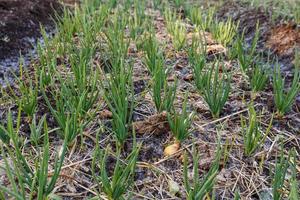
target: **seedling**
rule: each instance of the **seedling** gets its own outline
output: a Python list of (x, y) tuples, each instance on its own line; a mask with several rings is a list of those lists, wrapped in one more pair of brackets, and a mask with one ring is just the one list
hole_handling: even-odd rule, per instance
[(42, 136), (43, 124), (45, 123), (46, 115), (43, 116), (38, 123), (37, 125), (37, 120), (35, 114), (33, 117), (32, 123), (30, 125), (30, 140), (33, 145), (38, 146), (39, 143), (40, 145), (40, 141)]
[(164, 11), (164, 17), (166, 24), (167, 30), (170, 35), (173, 35), (174, 33), (174, 29), (176, 18), (177, 20), (176, 13), (171, 10), (170, 8), (166, 8)]
[(161, 0), (154, 0), (152, 1), (154, 9), (158, 9), (161, 3), (162, 3)]
[(173, 85), (169, 85), (167, 79), (167, 71), (169, 70), (165, 70), (161, 65), (160, 68), (157, 69), (155, 74), (153, 78), (152, 87), (152, 95), (156, 108), (158, 112), (166, 111), (170, 112), (173, 108), (173, 103), (175, 99), (176, 95), (177, 85), (177, 79), (176, 79), (174, 84)]
[(193, 148), (193, 180), (191, 184), (189, 178), (188, 173), (188, 162), (187, 155), (185, 152), (184, 157), (184, 162), (183, 173), (184, 185), (186, 192), (187, 196), (187, 200), (191, 200), (202, 199), (211, 191), (215, 183), (215, 180), (218, 173), (221, 154), (220, 145), (219, 145), (217, 150), (216, 157), (210, 169), (207, 174), (206, 174), (202, 180), (200, 180), (199, 175), (199, 164), (200, 156), (195, 147), (194, 145)]
[(180, 8), (183, 4), (183, 0), (174, 0), (175, 6), (176, 8)]
[(291, 109), (293, 103), (300, 90), (300, 81), (299, 70), (297, 67), (295, 70), (293, 80), (289, 89), (287, 91), (285, 88), (285, 78), (282, 77), (279, 64), (277, 62), (273, 75), (273, 88), (275, 105), (277, 109), (277, 114), (281, 117), (287, 112)]
[[(98, 1), (85, 1), (81, 6), (75, 7), (73, 13), (65, 9), (63, 15), (58, 20), (57, 24), (58, 30), (58, 34), (50, 42), (44, 31), (43, 34), (45, 41), (45, 48), (39, 47), (39, 54), (42, 58), (42, 68), (38, 72), (38, 76), (43, 97), (51, 113), (60, 129), (58, 132), (62, 138), (65, 138), (65, 131), (67, 127), (71, 133), (70, 138), (71, 142), (79, 135), (94, 116), (95, 112), (93, 109), (99, 95), (99, 90), (98, 86), (99, 74), (94, 68), (92, 64), (92, 59), (95, 55), (97, 45), (96, 40), (108, 14), (109, 9), (107, 5), (100, 5)], [(59, 74), (57, 68), (57, 62), (62, 55), (68, 61), (68, 65), (60, 64)], [(76, 34), (76, 41), (73, 39)], [(37, 136), (31, 139), (36, 140)]]
[(138, 36), (142, 34), (144, 32), (144, 28), (148, 21), (146, 18), (146, 16), (144, 13), (145, 8), (144, 1), (139, 1), (135, 0), (134, 3), (134, 7), (133, 14), (129, 19), (130, 35), (133, 40), (136, 40)]
[(197, 26), (203, 27), (203, 11), (200, 7), (196, 7), (192, 6), (193, 7), (189, 7), (189, 17), (192, 23)]
[(244, 140), (244, 149), (245, 153), (247, 156), (251, 156), (264, 142), (270, 131), (272, 127), (272, 124), (273, 118), (271, 119), (268, 127), (265, 133), (263, 133), (259, 124), (260, 124), (261, 120), (257, 115), (253, 105), (251, 105), (250, 104), (248, 114), (249, 112), (249, 116), (248, 125), (245, 118), (241, 116), (241, 124), (242, 132)]
[[(54, 88), (53, 87), (53, 91), (50, 91), (51, 96), (55, 101), (55, 105), (51, 104), (49, 99), (44, 88), (42, 88), (42, 93), (47, 105), (51, 112), (51, 113), (58, 124), (60, 128), (60, 137), (65, 138), (66, 127), (70, 133), (71, 138), (70, 141), (73, 141), (78, 135), (82, 133), (83, 130), (93, 117), (96, 111), (88, 113), (89, 109), (93, 106), (94, 103), (97, 98), (98, 94), (90, 93), (87, 91), (77, 94), (76, 87), (72, 84), (70, 80), (65, 83), (60, 77), (59, 79), (62, 84), (60, 89)], [(93, 86), (90, 87), (93, 88)]]
[(299, 188), (299, 184), (297, 178), (297, 168), (296, 159), (297, 159), (296, 155), (296, 151), (297, 150), (293, 149), (291, 155), (291, 161), (290, 165), (292, 169), (292, 175), (290, 179), (290, 187), (289, 198), (287, 199), (294, 200), (298, 200), (300, 197)]
[(272, 183), (273, 197), (274, 200), (278, 200), (282, 199), (283, 193), (282, 195), (282, 191), (284, 187), (284, 183), (287, 172), (289, 166), (289, 162), (291, 154), (291, 151), (288, 156), (289, 157), (285, 157), (284, 154), (283, 149), (282, 149), (280, 154), (279, 161), (276, 162), (274, 175)]
[(15, 132), (18, 132), (20, 127), (21, 119), (21, 110), (22, 112), (20, 105), (19, 108), (17, 119), (16, 127), (14, 128), (13, 120), (11, 111), (9, 110), (7, 117), (7, 121), (6, 128), (4, 125), (0, 125), (0, 138), (4, 144), (9, 145), (12, 136), (14, 136)]
[(208, 30), (208, 29), (212, 28), (214, 13), (215, 13), (215, 9), (214, 7), (210, 7), (206, 13), (205, 12), (201, 7), (196, 7), (192, 6), (188, 9), (189, 13), (188, 11), (189, 18), (194, 25), (204, 31)]
[(189, 113), (188, 114), (187, 107), (187, 99), (188, 95), (185, 95), (185, 98), (183, 103), (183, 107), (181, 113), (174, 112), (173, 114), (168, 113), (167, 118), (168, 116), (168, 120), (170, 127), (171, 131), (173, 134), (177, 142), (181, 143), (183, 141), (188, 137), (189, 133), (189, 129), (191, 125), (194, 114), (193, 112)]
[[(203, 90), (205, 85), (205, 80), (203, 77), (203, 70), (206, 64), (206, 51), (205, 44), (202, 43), (202, 40), (200, 41), (194, 37), (192, 39), (192, 43), (188, 53), (189, 55), (189, 61), (193, 69), (193, 75), (196, 86), (198, 90), (202, 93)], [(201, 35), (200, 33), (199, 31), (199, 35)]]
[(263, 68), (257, 65), (256, 64), (253, 70), (252, 69), (252, 74), (250, 76), (250, 84), (253, 94), (254, 97), (256, 93), (263, 90), (268, 82), (269, 78), (269, 74), (268, 69)]
[[(39, 80), (39, 85), (43, 87), (49, 86), (51, 82), (52, 83), (53, 79), (53, 75), (55, 71), (57, 64), (57, 58), (60, 50), (57, 38), (53, 38), (51, 41), (49, 37), (46, 33), (45, 29), (41, 26), (41, 32), (44, 43), (43, 44), (39, 43), (37, 45), (37, 52), (41, 66), (37, 68), (37, 73), (36, 75)], [(54, 51), (49, 49), (53, 49), (55, 46), (56, 50)]]
[(298, 68), (300, 67), (300, 49), (296, 49), (295, 53), (295, 57), (293, 62), (295, 67)]
[(237, 32), (238, 25), (235, 25), (232, 19), (230, 17), (226, 22), (220, 21), (222, 22), (217, 22), (213, 25), (212, 26), (212, 34), (213, 36), (217, 41), (218, 42), (226, 47), (232, 42)]
[(222, 67), (223, 74), (221, 76), (219, 70), (220, 72), (219, 62), (216, 62), (214, 65), (208, 72), (204, 73), (203, 77), (204, 81), (203, 92), (204, 99), (208, 105), (212, 114), (213, 118), (218, 118), (229, 96), (229, 94), (231, 87), (230, 88), (231, 75), (228, 75), (227, 71), (226, 73), (224, 67)]
[(146, 41), (144, 49), (145, 49), (146, 53), (146, 55), (145, 62), (152, 77), (152, 85), (151, 83), (152, 91), (152, 97), (158, 112), (166, 111), (170, 111), (172, 109), (174, 100), (175, 99), (177, 84), (177, 80), (176, 80), (174, 85), (169, 85), (167, 80), (168, 70), (164, 68), (164, 59), (163, 55), (160, 51), (157, 43), (156, 40), (152, 34), (151, 34), (147, 40)]
[(111, 8), (115, 8), (117, 5), (118, 1), (116, 0), (109, 0), (110, 9)]
[(173, 28), (174, 28), (172, 32), (172, 41), (174, 46), (177, 51), (181, 50), (185, 45), (186, 41), (186, 36), (187, 34), (185, 26), (179, 21), (177, 20), (174, 24)]
[(295, 3), (297, 4), (293, 5), (292, 10), (292, 12), (294, 16), (294, 20), (296, 24), (300, 24), (300, 8), (299, 4)]
[[(7, 187), (0, 185), (0, 190), (9, 197), (20, 200), (30, 199), (31, 200), (36, 199), (40, 200), (47, 199), (52, 192), (54, 188), (56, 182), (59, 176), (60, 172), (64, 159), (67, 148), (68, 141), (69, 135), (68, 129), (66, 129), (66, 137), (63, 144), (62, 148), (60, 152), (56, 157), (55, 162), (53, 166), (53, 173), (51, 177), (48, 176), (49, 170), (49, 163), (50, 157), (48, 131), (47, 124), (44, 120), (44, 137), (43, 150), (42, 152), (38, 151), (37, 155), (33, 156), (35, 160), (34, 161), (35, 164), (33, 168), (30, 166), (28, 161), (23, 154), (21, 144), (22, 142), (19, 136), (19, 126), (14, 130), (12, 127), (11, 120), (9, 120), (8, 129), (3, 129), (12, 141), (10, 145), (1, 146), (2, 157), (4, 161), (4, 167), (11, 186)], [(20, 122), (20, 114), (17, 120), (19, 125)], [(7, 118), (11, 118), (11, 113), (9, 113)], [(8, 164), (10, 160), (11, 164)]]
[[(30, 121), (36, 111), (38, 102), (38, 83), (36, 75), (32, 80), (27, 71), (23, 74), (23, 66), (21, 63), (20, 68), (20, 77), (16, 77), (17, 82), (19, 88), (20, 96), (16, 94), (10, 86), (9, 86), (12, 96), (13, 99), (17, 105), (21, 106), (21, 109), (26, 113), (29, 118)], [(28, 84), (26, 81), (22, 80), (24, 79), (28, 80)]]
[(257, 58), (257, 57), (255, 54), (256, 49), (259, 37), (259, 24), (256, 25), (256, 30), (255, 35), (252, 41), (250, 48), (247, 51), (247, 48), (244, 43), (245, 42), (244, 35), (244, 30), (242, 36), (238, 36), (237, 40), (233, 48), (233, 55), (237, 56), (241, 70), (246, 77), (247, 75), (249, 70), (254, 63)]
[[(122, 146), (126, 139), (128, 135), (129, 124), (131, 123), (134, 103), (133, 98), (133, 93), (132, 70), (131, 66), (127, 71), (125, 68), (125, 61), (121, 59), (121, 66), (118, 66), (119, 71), (113, 71), (111, 75), (107, 79), (107, 86), (102, 85), (105, 91), (104, 96), (106, 102), (109, 107), (112, 114), (112, 126), (114, 135), (117, 141), (118, 146)], [(116, 69), (117, 67), (112, 67)]]
[(234, 196), (234, 200), (240, 200), (241, 199), (240, 194), (241, 193), (237, 190), (236, 189)]
[[(71, 69), (74, 75), (74, 79), (69, 79), (70, 85), (75, 88), (75, 87), (80, 91), (78, 92), (83, 93), (88, 87), (92, 85), (95, 80), (95, 75), (98, 75), (96, 70), (94, 74), (94, 72), (91, 72), (91, 59), (94, 55), (95, 49), (94, 45), (90, 44), (91, 41), (86, 41), (83, 39), (84, 40), (80, 40), (81, 44), (81, 48), (80, 51), (70, 54), (70, 63)], [(74, 49), (76, 48), (74, 45)]]
[(158, 43), (153, 33), (150, 33), (150, 34), (145, 41), (143, 46), (144, 48), (145, 53), (146, 53), (144, 62), (148, 69), (152, 77), (154, 77), (156, 70), (163, 67), (164, 63), (163, 55), (160, 49), (159, 48)]
[[(105, 152), (101, 151), (98, 144), (96, 147), (95, 153), (93, 157), (92, 167), (93, 177), (97, 182), (102, 193), (103, 191), (109, 200), (118, 200), (131, 199), (129, 198), (125, 198), (124, 195), (133, 184), (133, 181), (136, 165), (138, 154), (141, 147), (134, 142), (133, 149), (127, 158), (123, 162), (121, 159), (121, 149), (118, 147), (116, 155), (116, 161), (113, 172), (111, 177), (109, 177), (109, 173), (107, 169), (107, 159), (109, 151), (109, 148), (106, 148)], [(96, 174), (95, 169), (98, 164), (98, 158), (99, 162), (100, 174), (98, 175)]]
[(20, 85), (20, 90), (22, 94), (20, 101), (20, 105), (21, 105), (23, 111), (31, 118), (35, 112), (37, 108), (38, 89), (37, 87), (39, 86), (34, 86), (31, 80), (29, 80), (29, 86), (25, 86), (27, 85), (24, 83)]
[[(189, 49), (188, 50), (188, 55), (189, 61), (192, 66), (199, 65), (201, 66), (201, 72), (205, 64), (206, 48), (206, 39), (205, 37), (200, 30), (197, 30), (196, 34), (192, 36), (192, 43)], [(197, 34), (199, 35), (196, 35)]]
[(125, 27), (127, 26), (128, 22), (127, 18), (124, 13), (125, 12), (119, 11), (112, 16), (111, 25), (106, 28), (104, 32), (105, 34), (108, 45), (110, 52), (109, 51), (111, 65), (116, 68), (117, 68), (116, 71), (119, 71), (118, 67), (120, 66), (120, 62), (127, 57), (127, 54), (129, 45), (129, 41), (125, 41)]

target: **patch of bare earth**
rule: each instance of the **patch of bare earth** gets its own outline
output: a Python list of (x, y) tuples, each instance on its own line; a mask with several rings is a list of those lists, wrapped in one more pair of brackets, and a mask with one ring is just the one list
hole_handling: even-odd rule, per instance
[(288, 57), (293, 57), (293, 55), (295, 51), (295, 49), (300, 48), (300, 30), (297, 26), (290, 23), (289, 24), (285, 24), (277, 26), (273, 28), (272, 28), (270, 36), (267, 39), (266, 43), (266, 47), (273, 49), (278, 55)]

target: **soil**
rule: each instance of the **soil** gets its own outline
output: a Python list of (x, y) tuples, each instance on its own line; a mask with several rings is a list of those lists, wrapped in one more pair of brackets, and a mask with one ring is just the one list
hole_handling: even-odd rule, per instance
[(5, 59), (12, 57), (19, 56), (20, 51), (23, 54), (27, 53), (29, 49), (32, 49), (32, 44), (36, 38), (40, 37), (40, 25), (48, 26), (53, 24), (52, 16), (54, 16), (55, 10), (59, 10), (60, 6), (57, 0), (0, 0), (0, 60)]
[[(247, 117), (247, 102), (251, 102), (251, 90), (239, 71), (235, 61), (226, 60), (224, 64), (227, 70), (233, 74), (231, 94), (218, 120), (213, 119), (203, 98), (196, 90), (191, 80), (193, 76), (192, 69), (188, 62), (187, 52), (182, 51), (176, 52), (172, 46), (171, 37), (167, 32), (163, 16), (155, 10), (149, 9), (149, 15), (153, 16), (157, 40), (166, 42), (164, 52), (166, 59), (166, 65), (171, 71), (168, 79), (171, 83), (176, 76), (178, 80), (178, 95), (175, 101), (175, 109), (179, 111), (182, 107), (183, 100), (185, 93), (189, 93), (189, 109), (195, 111), (196, 115), (192, 125), (190, 137), (181, 144), (181, 149), (174, 156), (164, 157), (163, 151), (165, 147), (174, 142), (170, 129), (166, 123), (166, 117), (165, 113), (158, 114), (148, 88), (148, 83), (151, 78), (146, 67), (143, 63), (143, 53), (130, 49), (130, 58), (133, 63), (133, 76), (135, 97), (136, 103), (133, 116), (133, 126), (136, 133), (137, 142), (141, 142), (142, 146), (139, 155), (135, 177), (135, 187), (131, 189), (134, 196), (132, 199), (186, 199), (182, 183), (182, 153), (186, 152), (188, 156), (189, 168), (189, 174), (193, 175), (191, 168), (192, 159), (191, 155), (193, 143), (200, 154), (199, 171), (201, 178), (207, 173), (213, 162), (219, 138), (224, 150), (229, 152), (224, 154), (218, 175), (216, 179), (216, 199), (233, 199), (235, 190), (240, 191), (241, 199), (262, 199), (261, 195), (269, 195), (270, 184), (276, 159), (276, 155), (280, 153), (278, 138), (283, 141), (285, 151), (295, 147), (299, 153), (300, 107), (300, 98), (284, 118), (274, 118), (272, 130), (265, 141), (253, 156), (247, 157), (243, 154), (243, 137), (240, 124), (240, 115)], [(95, 195), (97, 184), (93, 179), (93, 175), (91, 167), (96, 143), (103, 149), (109, 148), (111, 152), (115, 152), (114, 138), (111, 133), (111, 120), (112, 114), (103, 102), (103, 107), (97, 107), (98, 115), (84, 131), (81, 143), (79, 139), (74, 143), (67, 155), (56, 188), (55, 194), (65, 199), (83, 199)], [(287, 34), (292, 37), (297, 33), (296, 27), (291, 25), (281, 29), (282, 25), (275, 26), (271, 23), (268, 13), (247, 7), (233, 7), (241, 5), (235, 4), (226, 4), (219, 12), (220, 17), (232, 16), (235, 21), (239, 20), (241, 26), (246, 28), (246, 36), (249, 41), (255, 32), (256, 20), (260, 19), (260, 26), (261, 34), (259, 50), (263, 51), (262, 47), (269, 46), (276, 54), (280, 54), (281, 50), (275, 51), (282, 34)], [(261, 130), (266, 130), (275, 109), (274, 104), (271, 83), (268, 83), (266, 89), (257, 95), (253, 105), (262, 117)], [(214, 55), (209, 59), (208, 64), (213, 63), (215, 55), (222, 54), (227, 50), (212, 39), (210, 33), (205, 33), (207, 44), (208, 55)], [(51, 143), (50, 150), (53, 156), (61, 145), (60, 138), (55, 131), (49, 135)], [(0, 121), (5, 121), (9, 106), (16, 116), (18, 107), (8, 103), (0, 107)], [(175, 196), (169, 193), (169, 187), (168, 180), (172, 180), (180, 184), (180, 192)], [(41, 97), (38, 104), (37, 114), (38, 118), (50, 111)], [(129, 137), (125, 143), (122, 159), (129, 155), (133, 145), (133, 138)], [(28, 138), (29, 129), (26, 117), (22, 115), (22, 125), (20, 133)], [(54, 130), (58, 126), (50, 113), (46, 118), (50, 130)], [(299, 40), (295, 39), (294, 41), (281, 41), (283, 50), (292, 48)], [(113, 153), (107, 161), (107, 169), (112, 172), (115, 162)], [(23, 149), (27, 152), (36, 150), (29, 145)], [(34, 70), (33, 66), (29, 65), (28, 69)], [(99, 106), (104, 99), (99, 98)], [(96, 165), (96, 174), (100, 171)], [(95, 63), (102, 63), (99, 58)], [(46, 95), (51, 97), (51, 91)], [(96, 138), (99, 133), (99, 142)], [(281, 52), (289, 52), (288, 49)], [(12, 90), (18, 91), (18, 87)], [(73, 4), (73, 0), (68, 1)], [(80, 144), (84, 144), (82, 149)], [(58, 66), (58, 70), (62, 69)]]
[(250, 43), (254, 36), (257, 22), (259, 22), (259, 29), (260, 37), (258, 42), (258, 46), (257, 50), (264, 54), (271, 53), (278, 57), (280, 63), (284, 65), (283, 70), (289, 72), (293, 65), (293, 62), (296, 49), (300, 47), (300, 29), (298, 25), (291, 21), (287, 21), (279, 17), (274, 21), (272, 18), (272, 10), (267, 10), (267, 11), (262, 8), (257, 8), (249, 7), (249, 5), (242, 3), (230, 1), (222, 6), (217, 12), (217, 17), (220, 19), (225, 19), (232, 18), (235, 22), (239, 22), (239, 29), (240, 35), (244, 30), (246, 41)]
[(292, 55), (293, 53), (293, 49), (296, 48), (300, 48), (300, 30), (296, 25), (290, 24), (285, 24), (277, 26), (276, 27), (272, 29), (271, 34), (266, 43), (267, 46), (274, 49), (277, 54), (288, 57)]

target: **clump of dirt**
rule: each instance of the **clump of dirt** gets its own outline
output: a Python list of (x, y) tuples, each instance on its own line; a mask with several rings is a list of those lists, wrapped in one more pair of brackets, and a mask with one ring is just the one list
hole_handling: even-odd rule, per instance
[(169, 129), (167, 118), (167, 114), (166, 112), (162, 112), (162, 113), (155, 115), (150, 116), (149, 118), (144, 121), (138, 121), (133, 123), (133, 129), (134, 129), (136, 133), (140, 134), (151, 133), (160, 134), (168, 132), (170, 128)]
[(33, 41), (40, 36), (40, 26), (41, 24), (45, 26), (53, 24), (53, 21), (51, 17), (53, 17), (55, 12), (56, 11), (60, 10), (60, 5), (57, 0), (0, 0), (0, 59), (6, 59), (10, 57), (18, 56), (20, 51), (22, 54), (28, 52), (28, 49), (31, 49)]
[(299, 48), (300, 46), (300, 30), (297, 26), (290, 23), (291, 24), (287, 24), (279, 25), (277, 26), (272, 29), (271, 34), (268, 38), (266, 44), (267, 47), (274, 49), (275, 52), (279, 55), (288, 57), (293, 56), (295, 48)]

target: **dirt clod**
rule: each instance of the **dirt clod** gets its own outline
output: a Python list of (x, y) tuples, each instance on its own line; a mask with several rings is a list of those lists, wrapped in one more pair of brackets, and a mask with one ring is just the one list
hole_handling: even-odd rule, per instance
[(274, 51), (278, 54), (282, 56), (293, 56), (294, 50), (295, 48), (300, 47), (300, 29), (297, 29), (294, 25), (290, 24), (283, 24), (285, 25), (280, 25), (272, 29), (271, 34), (268, 38), (266, 43), (266, 47), (274, 49)]
[(151, 116), (147, 119), (144, 121), (138, 121), (134, 123), (133, 122), (133, 127), (136, 133), (139, 134), (151, 133), (158, 134), (166, 133), (170, 130), (167, 119), (167, 114), (166, 112), (162, 112), (162, 113), (155, 115)]

